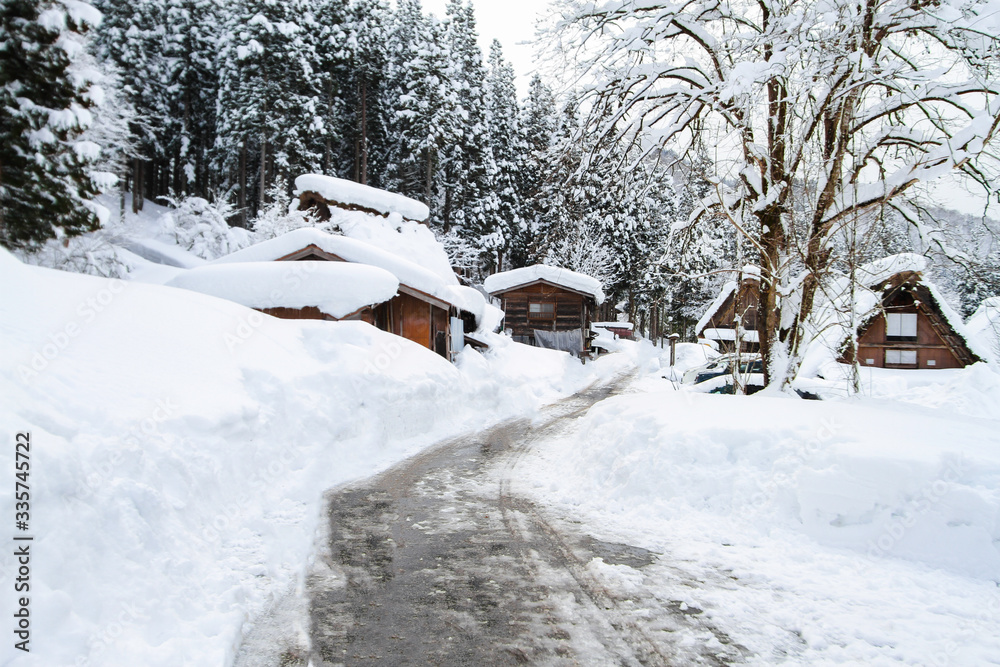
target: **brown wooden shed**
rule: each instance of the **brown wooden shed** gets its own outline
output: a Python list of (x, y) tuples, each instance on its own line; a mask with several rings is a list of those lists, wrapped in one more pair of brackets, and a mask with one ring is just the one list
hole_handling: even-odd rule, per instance
[[(981, 360), (970, 348), (969, 344), (953, 325), (952, 320), (957, 317), (935, 292), (935, 288), (924, 280), (920, 271), (907, 270), (896, 273), (887, 279), (869, 287), (877, 294), (881, 294), (881, 308), (858, 329), (858, 360), (862, 366), (882, 368), (913, 369), (936, 369), (961, 368)], [(845, 363), (853, 362), (848, 346), (839, 359)]]
[[(537, 265), (491, 275), (483, 285), (491, 296), (500, 299), (504, 315), (505, 329), (509, 330), (515, 341), (545, 347), (555, 347), (581, 356), (589, 347), (592, 336), (590, 331), (593, 314), (604, 298), (599, 281), (589, 276), (565, 269), (543, 265)], [(571, 342), (572, 336), (554, 336), (542, 341), (540, 332), (580, 332)]]

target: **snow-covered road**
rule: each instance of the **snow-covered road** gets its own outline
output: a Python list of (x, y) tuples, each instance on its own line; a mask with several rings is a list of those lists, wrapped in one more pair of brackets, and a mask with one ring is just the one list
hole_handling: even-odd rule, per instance
[(329, 496), (329, 542), (309, 576), (312, 658), (313, 665), (519, 665), (610, 665), (721, 664), (738, 657), (742, 649), (731, 645), (727, 637), (700, 619), (698, 610), (656, 599), (629, 581), (609, 588), (606, 577), (595, 576), (595, 564), (626, 565), (636, 572), (655, 561), (655, 554), (639, 548), (596, 540), (570, 518), (559, 517), (511, 490), (511, 482), (525, 454), (562, 434), (593, 404), (617, 392), (629, 379), (620, 376), (548, 407), (534, 423), (523, 420), (510, 421), (479, 435), (451, 440), (363, 484), (336, 491)]

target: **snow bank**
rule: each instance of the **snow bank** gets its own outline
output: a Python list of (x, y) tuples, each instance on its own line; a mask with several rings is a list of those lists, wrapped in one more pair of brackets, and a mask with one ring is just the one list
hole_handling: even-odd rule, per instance
[(297, 177), (295, 183), (297, 196), (305, 192), (315, 192), (328, 201), (374, 210), (384, 215), (395, 213), (414, 221), (425, 221), (429, 216), (429, 209), (425, 204), (398, 194), (389, 192), (354, 182), (328, 176), (312, 174)]
[(312, 228), (302, 228), (215, 260), (214, 265), (237, 263), (273, 261), (309, 246), (313, 245), (348, 262), (371, 265), (386, 270), (397, 278), (400, 284), (418, 290), (469, 312), (481, 313), (485, 302), (484, 298), (473, 290), (468, 291), (456, 290), (457, 278), (451, 273), (452, 282), (448, 282), (435, 273), (401, 257), (359, 240), (331, 234)]
[(256, 309), (281, 307), (292, 308), (318, 307), (322, 312), (337, 318), (345, 317), (365, 307), (385, 302), (396, 295), (400, 283), (391, 273), (373, 266), (333, 262), (304, 262), (254, 262), (205, 266), (187, 271), (170, 281), (166, 285), (190, 290), (229, 300)]
[[(815, 402), (781, 398), (712, 396), (679, 391), (653, 389), (654, 375), (635, 385), (647, 391), (609, 399), (592, 408), (579, 425), (550, 446), (521, 460), (513, 474), (515, 493), (524, 493), (553, 515), (572, 519), (572, 527), (603, 541), (649, 549), (658, 560), (640, 570), (627, 570), (655, 598), (695, 610), (698, 621), (747, 651), (747, 665), (983, 665), (1000, 660), (997, 620), (1000, 616), (1000, 465), (1000, 381), (983, 364), (956, 371), (915, 372), (928, 384), (937, 378), (937, 389), (924, 392), (925, 405), (911, 406), (889, 398)], [(611, 598), (632, 599), (631, 585), (600, 571), (594, 573)], [(944, 401), (935, 395), (956, 391), (964, 383), (969, 389)], [(965, 399), (964, 416), (954, 411)], [(952, 384), (940, 382), (952, 373)]]
[(980, 346), (992, 352), (995, 358), (1000, 359), (1000, 297), (986, 298), (966, 323), (966, 328), (969, 334), (975, 338)]
[[(532, 478), (545, 479), (561, 502), (591, 506), (598, 503), (640, 521), (640, 514), (682, 523), (705, 522), (705, 532), (722, 535), (729, 521), (749, 522), (765, 535), (777, 528), (803, 533), (819, 543), (877, 557), (903, 558), (963, 575), (1000, 581), (1000, 432), (994, 419), (957, 420), (948, 412), (768, 398), (717, 397), (673, 391), (619, 397), (603, 402), (590, 411), (572, 442), (545, 454), (544, 464), (532, 465)], [(1000, 400), (1000, 382), (992, 373), (979, 377), (979, 387)]]
[(595, 278), (566, 269), (545, 265), (536, 265), (490, 275), (484, 282), (484, 287), (491, 295), (521, 286), (539, 280), (543, 280), (593, 296), (599, 306), (604, 300), (604, 294), (600, 282)]
[[(259, 617), (301, 581), (321, 516), (324, 490), (376, 472), (440, 438), (516, 414), (530, 414), (540, 402), (593, 382), (601, 366), (568, 364), (566, 355), (513, 345), (483, 356), (466, 349), (460, 369), (420, 346), (362, 323), (276, 320), (233, 303), (186, 290), (91, 277), (25, 266), (0, 250), (0, 282), (18, 287), (0, 291), (0, 437), (13, 444), (16, 432), (31, 431), (32, 653), (17, 658), (18, 666), (93, 665), (116, 667), (232, 664), (245, 623)], [(10, 549), (0, 556), (0, 581), (9, 591), (15, 564)], [(0, 486), (0, 506), (13, 508), (13, 485)], [(11, 619), (13, 595), (0, 598), (0, 613)], [(14, 469), (12, 445), (0, 457), (6, 470)]]

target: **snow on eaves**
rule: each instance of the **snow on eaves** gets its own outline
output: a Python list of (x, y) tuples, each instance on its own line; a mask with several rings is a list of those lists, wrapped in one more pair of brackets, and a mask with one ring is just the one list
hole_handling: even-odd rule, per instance
[(396, 213), (410, 220), (421, 221), (428, 220), (429, 210), (425, 204), (399, 194), (389, 192), (346, 180), (318, 174), (306, 174), (295, 179), (296, 196), (306, 192), (314, 192), (329, 201), (376, 211), (384, 215)]
[(483, 297), (477, 293), (473, 296), (469, 291), (459, 290), (457, 280), (453, 275), (451, 284), (437, 274), (397, 255), (385, 251), (373, 245), (356, 239), (330, 234), (314, 228), (302, 228), (222, 257), (214, 261), (212, 265), (249, 262), (271, 262), (312, 245), (347, 262), (374, 266), (385, 270), (394, 275), (401, 285), (424, 293), (478, 316), (482, 311)]
[(880, 287), (882, 283), (898, 273), (907, 272), (923, 273), (927, 267), (927, 260), (922, 256), (911, 253), (902, 253), (873, 261), (859, 268), (856, 273), (856, 280), (858, 284), (871, 288)]
[(957, 335), (963, 340), (970, 351), (982, 360), (993, 364), (997, 363), (997, 359), (990, 348), (979, 337), (972, 334), (959, 314), (947, 301), (937, 286), (924, 279), (921, 283), (928, 289), (932, 297), (937, 303), (941, 315)]
[(737, 283), (734, 281), (728, 281), (722, 288), (719, 294), (701, 317), (696, 325), (695, 330), (696, 335), (700, 335), (708, 324), (711, 319), (715, 315), (725, 302), (728, 297), (736, 291)]
[(593, 277), (566, 269), (545, 265), (535, 265), (495, 274), (488, 277), (484, 282), (484, 288), (491, 294), (495, 294), (538, 281), (542, 280), (586, 294), (593, 296), (598, 306), (603, 303), (605, 296), (600, 282)]
[(366, 307), (387, 301), (397, 294), (399, 281), (388, 271), (372, 266), (336, 262), (304, 261), (300, 262), (251, 262), (236, 264), (209, 265), (185, 271), (167, 283), (168, 286), (181, 288), (221, 298), (255, 309), (284, 307), (296, 309), (314, 307), (335, 318), (343, 318)]

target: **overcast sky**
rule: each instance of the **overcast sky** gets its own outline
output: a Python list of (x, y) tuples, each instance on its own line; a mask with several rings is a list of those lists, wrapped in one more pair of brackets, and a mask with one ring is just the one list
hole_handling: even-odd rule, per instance
[[(501, 42), (505, 58), (512, 63), (518, 76), (519, 97), (526, 95), (531, 73), (534, 69), (533, 54), (533, 47), (519, 43), (533, 40), (536, 16), (546, 8), (548, 3), (544, 0), (473, 0), (476, 10), (477, 23), (484, 60), (488, 59), (490, 45), (494, 37)], [(444, 18), (447, 0), (421, 0), (426, 13), (432, 13), (440, 18)]]

